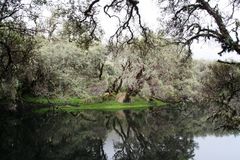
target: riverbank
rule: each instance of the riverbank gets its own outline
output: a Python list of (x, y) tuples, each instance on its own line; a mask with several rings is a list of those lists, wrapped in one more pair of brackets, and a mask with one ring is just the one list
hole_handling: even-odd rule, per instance
[[(128, 109), (132, 109), (136, 110), (145, 109), (151, 107), (157, 107), (165, 105), (166, 103), (156, 99), (150, 99), (152, 100), (145, 99), (141, 97), (133, 97), (130, 103), (122, 103), (113, 98), (97, 97), (93, 97), (87, 99), (81, 98), (50, 98), (42, 97), (24, 96), (22, 99), (21, 103), (17, 105), (20, 110), (39, 112), (39, 113), (44, 112), (46, 112), (50, 110), (55, 110), (67, 112), (79, 112), (85, 110), (101, 110), (112, 111)], [(6, 105), (6, 101), (4, 104), (2, 100), (1, 106)]]

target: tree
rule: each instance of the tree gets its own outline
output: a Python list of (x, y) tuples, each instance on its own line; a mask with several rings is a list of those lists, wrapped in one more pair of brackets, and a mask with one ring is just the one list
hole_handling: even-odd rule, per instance
[[(208, 39), (212, 39), (219, 43), (222, 47), (222, 51), (218, 53), (221, 55), (225, 52), (231, 52), (233, 51), (240, 54), (239, 36), (239, 19), (236, 15), (238, 14), (239, 1), (235, 0), (226, 0), (228, 9), (224, 8), (216, 2), (204, 0), (189, 1), (181, 0), (159, 0), (158, 2), (160, 7), (165, 8), (163, 11), (170, 13), (167, 25), (167, 35), (171, 35), (176, 41), (189, 47), (190, 54), (191, 52), (191, 45), (193, 41), (201, 38)], [(104, 1), (102, 5), (99, 0), (93, 0), (89, 1), (70, 1), (62, 5), (58, 4), (61, 16), (63, 16), (65, 21), (65, 34), (69, 35), (70, 39), (76, 39), (90, 42), (93, 39), (98, 41), (101, 35), (101, 30), (99, 24), (98, 15), (101, 9), (103, 9), (106, 15), (110, 18), (116, 18), (119, 22), (118, 26), (119, 26), (115, 33), (110, 39), (113, 42), (121, 42), (132, 43), (136, 34), (135, 29), (133, 24), (137, 24), (140, 29), (141, 33), (146, 39), (148, 38), (147, 34), (149, 30), (142, 22), (138, 4), (142, 3), (137, 0), (112, 0), (108, 3)], [(1, 1), (2, 5), (2, 13), (0, 19), (0, 21), (13, 16), (19, 10), (25, 6), (20, 1), (12, 2), (5, 1)], [(39, 5), (45, 4), (47, 1), (34, 2), (34, 4)], [(51, 29), (56, 29), (56, 23), (52, 23)], [(206, 22), (205, 19), (209, 19), (210, 22)], [(52, 30), (49, 30), (50, 35)], [(5, 7), (7, 6), (13, 6), (11, 7)]]
[(61, 96), (69, 96), (86, 97), (89, 95), (99, 94), (104, 92), (106, 83), (107, 70), (106, 59), (106, 50), (102, 45), (97, 45), (86, 50), (77, 47), (75, 43), (64, 40), (55, 40), (49, 42), (47, 39), (42, 39), (40, 44), (42, 45), (39, 49), (37, 54), (34, 55), (34, 62), (31, 66), (31, 71), (32, 77), (27, 83), (31, 85), (27, 87), (29, 92), (35, 95), (48, 96), (46, 97)]
[[(20, 0), (15, 0), (11, 1), (7, 0), (1, 0), (0, 3), (0, 64), (0, 99), (4, 98), (10, 101), (11, 104), (8, 109), (10, 108), (15, 109), (14, 105), (18, 99), (20, 95), (18, 95), (18, 90), (22, 87), (25, 80), (28, 76), (29, 67), (33, 59), (32, 59), (37, 47), (34, 35), (35, 35), (35, 30), (28, 28), (25, 22), (26, 18), (31, 19), (30, 11), (31, 7)], [(38, 5), (34, 2), (32, 2), (32, 5)]]
[(112, 80), (111, 79), (108, 91), (118, 93), (119, 91), (126, 92), (128, 96), (133, 96), (140, 95), (148, 98), (152, 97), (157, 98), (168, 101), (195, 101), (197, 92), (192, 88), (196, 88), (197, 83), (192, 70), (192, 59), (186, 59), (186, 52), (183, 52), (180, 47), (174, 44), (170, 45), (167, 40), (163, 39), (161, 35), (149, 34), (148, 39), (151, 43), (145, 43), (144, 39), (135, 39), (131, 44), (127, 46), (115, 55), (114, 53), (112, 61), (115, 75), (111, 76)]
[[(236, 15), (237, 15), (239, 11), (238, 8), (240, 4), (238, 0), (227, 0), (228, 9), (221, 6), (218, 6), (218, 2), (203, 0), (190, 1), (182, 0), (159, 0), (158, 2), (160, 7), (164, 8), (163, 12), (168, 12), (169, 19), (166, 25), (167, 35), (171, 35), (177, 43), (184, 44), (184, 46), (188, 46), (189, 52), (191, 55), (191, 45), (194, 40), (198, 40), (202, 38), (206, 39), (213, 39), (221, 45), (222, 49), (218, 54), (221, 55), (226, 52), (231, 52), (233, 51), (240, 55), (239, 32), (239, 28), (240, 24), (239, 19)], [(142, 24), (141, 17), (138, 6), (139, 1), (135, 0), (112, 0), (110, 4), (104, 4), (103, 8), (105, 13), (111, 18), (113, 17), (119, 19), (119, 26), (111, 40), (115, 38), (118, 43), (121, 40), (129, 43), (133, 42), (134, 34), (132, 26), (130, 22), (134, 19), (137, 19), (137, 23), (141, 30), (144, 37), (147, 38), (147, 33), (148, 29)], [(93, 0), (87, 5), (86, 9), (83, 9), (82, 14), (83, 15), (82, 22), (86, 22), (88, 20), (96, 26), (98, 22), (94, 19), (97, 12), (101, 7), (97, 5), (101, 0)], [(125, 18), (118, 16), (124, 9), (125, 11)], [(210, 22), (203, 21), (209, 19)], [(165, 23), (164, 20), (160, 22)]]
[(172, 13), (172, 17), (168, 24), (168, 33), (171, 33), (172, 36), (175, 37), (178, 42), (188, 46), (191, 54), (190, 46), (194, 40), (198, 40), (203, 37), (205, 40), (212, 39), (219, 43), (223, 49), (217, 54), (221, 55), (225, 52), (229, 52), (233, 51), (240, 55), (239, 33), (238, 35), (240, 25), (238, 16), (237, 18), (236, 16), (239, 12), (238, 8), (240, 4), (238, 0), (230, 0), (226, 1), (227, 3), (224, 7), (220, 6), (216, 0), (216, 2), (203, 0), (190, 1), (180, 0), (162, 0), (160, 1), (169, 3), (165, 9), (171, 13)]
[(22, 32), (18, 30), (14, 31), (15, 30), (10, 30), (6, 27), (1, 27), (3, 28), (0, 28), (0, 75), (0, 82), (4, 82), (8, 83), (9, 82), (11, 86), (13, 82), (14, 81), (23, 78), (24, 73), (26, 73), (26, 68), (29, 64), (35, 50), (35, 46), (36, 44), (32, 36), (30, 34), (29, 36), (27, 32)]
[(11, 1), (5, 0), (1, 0), (0, 3), (1, 8), (0, 11), (0, 22), (1, 26), (3, 22), (8, 20), (10, 19), (14, 19), (18, 17), (19, 15), (15, 14), (20, 10), (23, 9), (23, 5), (20, 0)]
[(33, 32), (27, 28), (20, 13), (25, 14), (21, 12), (23, 12), (25, 8), (21, 1), (11, 1), (5, 0), (0, 2), (1, 6), (0, 15), (0, 70), (1, 98), (7, 98), (11, 103), (15, 103), (18, 97), (17, 92), (18, 88), (21, 87), (22, 82), (27, 71), (27, 67), (30, 62), (31, 64), (31, 59), (35, 50), (36, 43), (33, 37)]
[[(110, 18), (116, 18), (118, 21), (118, 25), (119, 27), (114, 34), (110, 39), (111, 42), (116, 42), (118, 43), (123, 41), (129, 43), (134, 39), (135, 29), (132, 24), (137, 21), (142, 32), (141, 32), (146, 38), (148, 28), (143, 25), (139, 11), (138, 5), (139, 1), (137, 0), (112, 0), (108, 3), (104, 3), (104, 5), (99, 5), (100, 0), (94, 0), (90, 1), (70, 1), (67, 6), (71, 6), (64, 9), (66, 12), (67, 19), (67, 23), (65, 24), (66, 32), (71, 35), (78, 37), (80, 35), (88, 39), (86, 40), (94, 40), (99, 39), (99, 36), (101, 36), (101, 30), (99, 25), (99, 21), (97, 16), (102, 8), (106, 15)], [(123, 13), (123, 16), (118, 16)], [(72, 32), (73, 30), (78, 31), (76, 32)], [(100, 30), (100, 35), (99, 33)]]
[(240, 87), (240, 70), (239, 65), (222, 64), (217, 63), (209, 65), (209, 70), (205, 72), (205, 76), (203, 79), (203, 88), (202, 92), (204, 98), (204, 102), (206, 102), (207, 101), (214, 112), (212, 116), (209, 116), (215, 121), (218, 123), (219, 127), (226, 129), (239, 129), (240, 115), (239, 105)]

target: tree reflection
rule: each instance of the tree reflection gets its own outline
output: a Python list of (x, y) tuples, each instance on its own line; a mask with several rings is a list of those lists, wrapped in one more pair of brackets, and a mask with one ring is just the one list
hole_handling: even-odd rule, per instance
[(103, 150), (103, 139), (106, 134), (106, 130), (103, 126), (104, 126), (103, 120), (98, 121), (94, 121), (86, 120), (81, 117), (74, 117), (68, 114), (64, 113), (53, 114), (40, 115), (37, 115), (21, 117), (12, 116), (8, 115), (4, 117), (1, 117), (0, 127), (3, 132), (0, 132), (0, 154), (1, 160), (16, 160), (14, 159), (23, 160), (50, 160), (54, 159), (59, 160), (63, 159), (66, 160), (76, 160), (80, 159), (89, 160), (105, 160), (106, 156)]
[[(203, 122), (203, 118), (199, 114), (193, 113), (188, 109), (187, 111), (176, 109), (167, 108), (169, 109), (157, 109), (141, 111), (95, 112), (84, 112), (76, 114), (62, 113), (53, 112), (46, 114), (32, 114), (23, 116), (13, 115), (6, 115), (2, 114), (0, 118), (0, 142), (0, 154), (1, 160), (33, 160), (94, 160), (104, 160), (108, 159), (125, 160), (144, 160), (148, 159), (175, 160), (188, 160), (194, 158), (194, 149), (196, 145), (193, 139), (194, 135), (199, 135), (209, 133), (214, 130)], [(105, 147), (109, 132), (113, 132), (121, 139), (115, 142), (113, 146), (114, 152), (113, 157), (107, 157), (107, 151)]]
[[(144, 112), (138, 112), (124, 111), (125, 119), (122, 120), (115, 116), (112, 117), (112, 127), (115, 132), (121, 137), (121, 141), (114, 145), (116, 152), (113, 158), (117, 160), (133, 160), (137, 159), (141, 160), (150, 159), (157, 159), (166, 160), (170, 159), (181, 160), (186, 160), (190, 159), (194, 157), (194, 148), (196, 145), (193, 140), (193, 135), (184, 130), (184, 128), (179, 129), (174, 127), (172, 123), (166, 119), (168, 121), (164, 122), (168, 125), (169, 129), (170, 130), (166, 130), (165, 126), (156, 124), (159, 119), (157, 118), (153, 118), (153, 112)], [(142, 116), (146, 114), (148, 116)]]

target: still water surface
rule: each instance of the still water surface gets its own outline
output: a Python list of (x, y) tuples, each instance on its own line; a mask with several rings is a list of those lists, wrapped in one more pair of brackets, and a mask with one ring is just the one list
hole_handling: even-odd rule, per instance
[(199, 145), (198, 149), (195, 149), (195, 154), (194, 159), (197, 160), (239, 160), (240, 158), (240, 136), (236, 136), (232, 135), (217, 137), (213, 135), (211, 136), (198, 137), (194, 138), (195, 142)]
[[(240, 149), (240, 136), (228, 135), (218, 137), (213, 135), (209, 136), (197, 137), (194, 137), (194, 141), (195, 141), (197, 145), (194, 149), (194, 155), (193, 159), (196, 160), (239, 160), (240, 156), (239, 147)], [(114, 148), (114, 144), (118, 143), (122, 139), (113, 131), (112, 131), (108, 133), (108, 134), (104, 144), (104, 149), (108, 159), (113, 160), (114, 155), (116, 151)]]
[(3, 160), (161, 160), (240, 160), (240, 137), (237, 132), (228, 132), (219, 130), (215, 130), (216, 126), (212, 123), (207, 121), (208, 116), (206, 111), (198, 109), (189, 110), (176, 108), (166, 108), (164, 109), (157, 109), (137, 111), (120, 111), (112, 112), (92, 111), (77, 113), (52, 112), (45, 114), (26, 114), (22, 115), (16, 114), (3, 114), (0, 118), (0, 159)]

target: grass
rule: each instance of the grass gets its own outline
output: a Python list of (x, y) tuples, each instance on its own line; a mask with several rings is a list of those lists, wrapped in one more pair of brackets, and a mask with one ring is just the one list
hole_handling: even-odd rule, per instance
[[(24, 101), (28, 103), (35, 104), (50, 105), (55, 107), (52, 109), (69, 112), (79, 112), (85, 110), (93, 110), (112, 111), (128, 109), (132, 109), (137, 110), (144, 109), (148, 108), (152, 106), (162, 106), (166, 104), (161, 101), (157, 100), (155, 100), (150, 102), (144, 99), (137, 97), (133, 98), (133, 101), (130, 103), (120, 103), (114, 100), (110, 100), (101, 102), (93, 103), (85, 103), (83, 99), (75, 98), (68, 98), (64, 99), (54, 98), (48, 99), (41, 97), (26, 97), (25, 96)], [(46, 112), (50, 110), (51, 110), (49, 107), (45, 108), (36, 109), (35, 111), (38, 112)]]
[(50, 98), (50, 99), (43, 97), (37, 97), (25, 96), (23, 99), (24, 102), (35, 104), (49, 105), (53, 104), (51, 105), (65, 105), (78, 106), (82, 104), (83, 103), (82, 99), (76, 98)]

